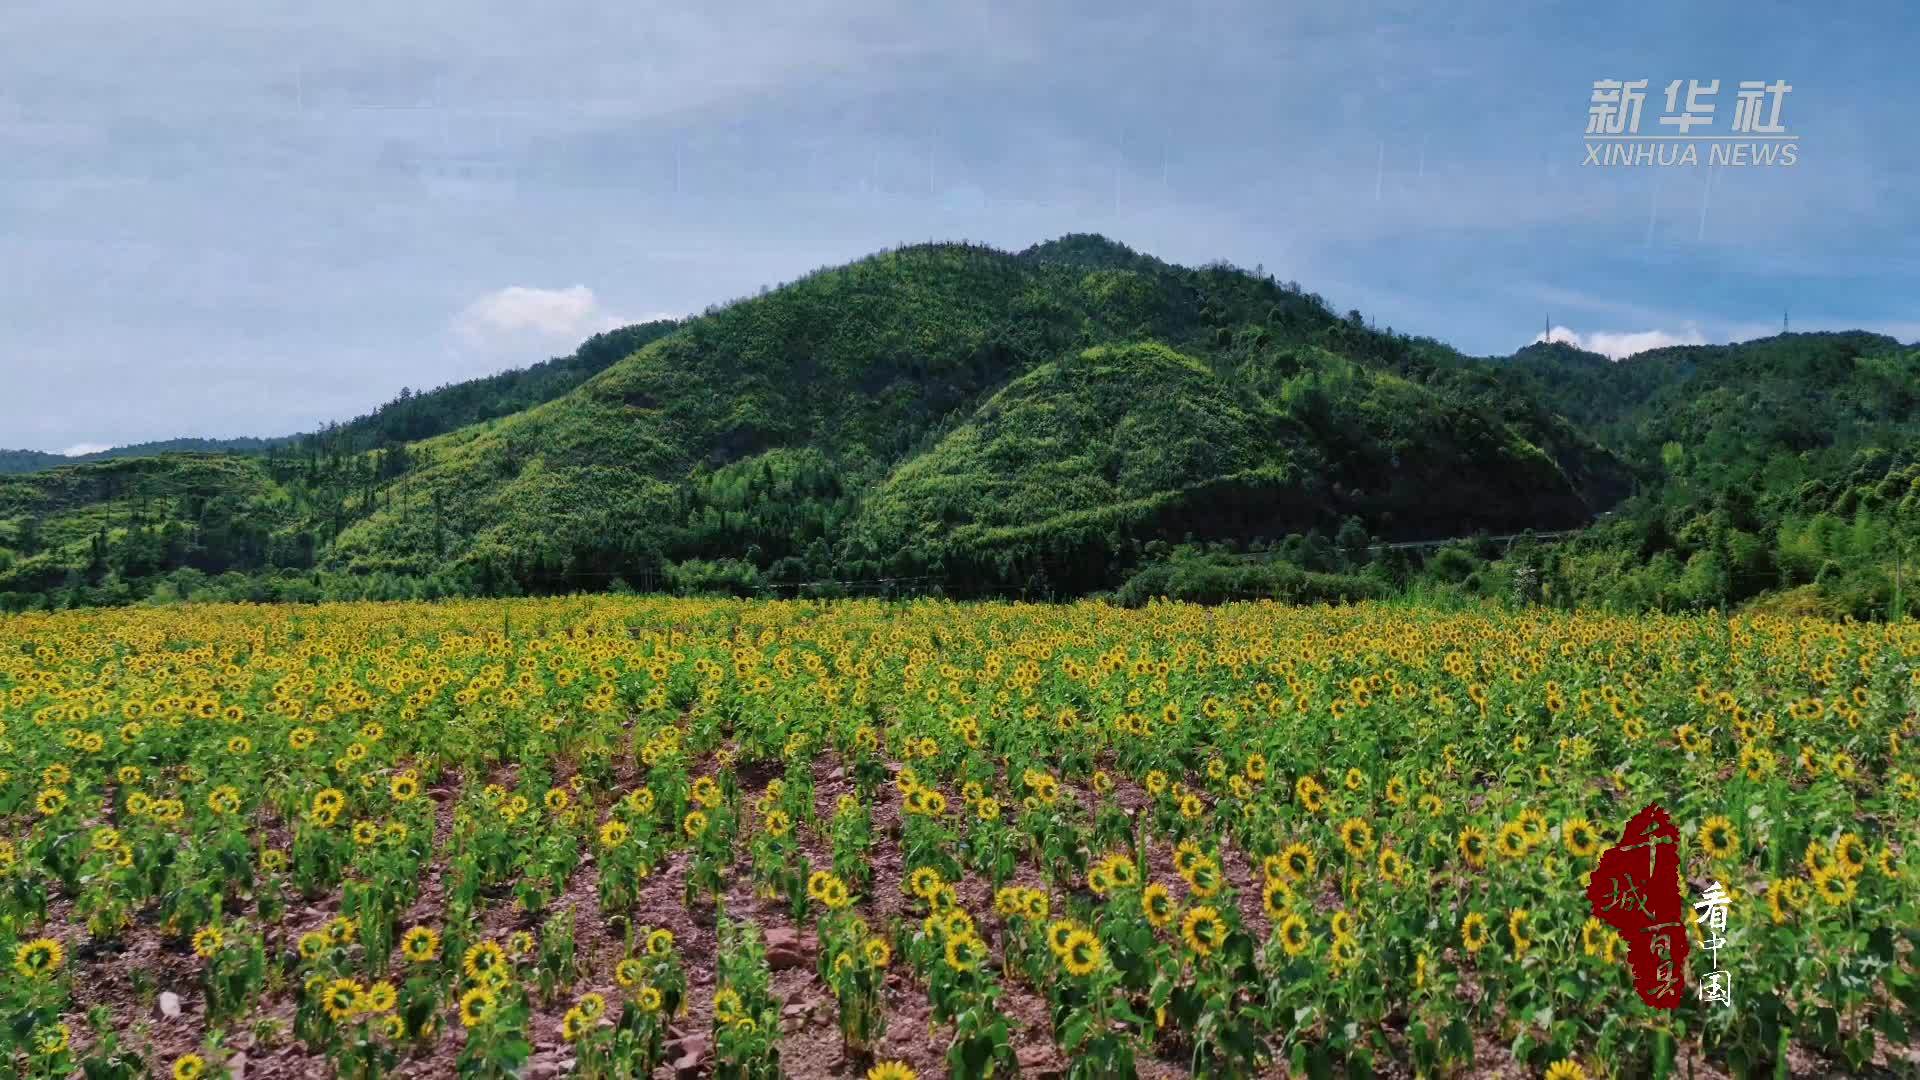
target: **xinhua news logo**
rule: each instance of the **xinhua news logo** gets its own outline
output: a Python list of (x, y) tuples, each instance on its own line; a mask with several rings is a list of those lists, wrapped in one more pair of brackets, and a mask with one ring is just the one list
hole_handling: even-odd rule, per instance
[[(1585, 166), (1615, 167), (1690, 166), (1696, 165), (1790, 167), (1798, 163), (1798, 135), (1790, 131), (1782, 119), (1783, 105), (1793, 86), (1784, 81), (1740, 81), (1735, 88), (1730, 113), (1718, 111), (1721, 80), (1673, 80), (1664, 87), (1664, 109), (1646, 133), (1640, 127), (1650, 80), (1601, 79), (1593, 82), (1585, 138)], [(1731, 117), (1724, 127), (1716, 126), (1720, 117)]]

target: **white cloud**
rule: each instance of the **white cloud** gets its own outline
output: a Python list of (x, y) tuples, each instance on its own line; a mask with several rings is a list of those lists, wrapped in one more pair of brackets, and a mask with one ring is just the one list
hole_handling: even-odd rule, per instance
[(476, 347), (525, 344), (574, 344), (595, 333), (619, 326), (626, 322), (605, 309), (589, 286), (577, 285), (557, 290), (515, 285), (485, 294), (470, 304), (453, 319), (453, 331), (468, 344)]
[(74, 457), (102, 452), (112, 448), (112, 444), (89, 442), (83, 442), (66, 447), (58, 452), (65, 456)]
[(1553, 326), (1549, 332), (1533, 337), (1533, 343), (1550, 341), (1564, 343), (1617, 360), (1642, 352), (1671, 346), (1707, 344), (1707, 340), (1696, 326), (1690, 324), (1678, 333), (1659, 329), (1636, 331), (1598, 331), (1582, 334), (1564, 326)]

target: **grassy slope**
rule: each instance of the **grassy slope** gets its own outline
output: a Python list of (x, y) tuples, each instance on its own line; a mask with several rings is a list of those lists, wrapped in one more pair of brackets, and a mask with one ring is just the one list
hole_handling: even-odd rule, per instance
[(1176, 538), (1203, 522), (1201, 531), (1243, 539), (1335, 526), (1349, 512), (1415, 533), (1468, 520), (1490, 528), (1507, 524), (1506, 514), (1537, 525), (1580, 519), (1585, 512), (1565, 475), (1540, 449), (1410, 382), (1324, 356), (1248, 363), (1222, 377), (1198, 361), (1157, 345), (1100, 346), (1042, 367), (1010, 384), (933, 449), (897, 469), (865, 503), (863, 522), (881, 545), (922, 544), (941, 551), (999, 547), (1055, 532), (1099, 526), (1151, 537)]

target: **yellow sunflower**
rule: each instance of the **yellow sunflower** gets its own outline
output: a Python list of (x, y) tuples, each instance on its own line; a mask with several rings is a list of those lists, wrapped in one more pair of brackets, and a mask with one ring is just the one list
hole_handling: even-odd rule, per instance
[(1530, 949), (1533, 939), (1527, 935), (1527, 925), (1531, 917), (1531, 912), (1524, 908), (1514, 908), (1509, 913), (1507, 924), (1515, 958), (1522, 956)]
[(1729, 818), (1717, 815), (1709, 818), (1702, 824), (1699, 834), (1699, 840), (1702, 850), (1711, 860), (1722, 861), (1735, 857), (1738, 852), (1738, 832)]
[(1142, 911), (1150, 924), (1157, 929), (1167, 925), (1176, 913), (1176, 907), (1167, 888), (1160, 883), (1151, 883), (1143, 890), (1141, 898)]
[(1488, 933), (1485, 917), (1477, 912), (1470, 912), (1463, 920), (1461, 930), (1462, 946), (1468, 954), (1476, 954), (1488, 941)]
[(437, 957), (440, 945), (439, 935), (433, 929), (423, 926), (415, 926), (406, 931), (401, 940), (402, 955), (413, 963), (429, 963)]
[(1364, 858), (1370, 851), (1374, 841), (1374, 834), (1370, 825), (1360, 818), (1348, 818), (1339, 827), (1340, 840), (1348, 855), (1354, 858)]
[(1078, 977), (1084, 977), (1092, 973), (1100, 964), (1105, 956), (1098, 938), (1090, 931), (1085, 929), (1077, 929), (1068, 935), (1065, 948), (1059, 954), (1062, 964), (1069, 974)]
[(1190, 910), (1182, 921), (1182, 936), (1190, 950), (1200, 957), (1208, 957), (1222, 945), (1225, 935), (1225, 926), (1217, 910), (1211, 906), (1201, 905)]
[(471, 1029), (486, 1023), (491, 1020), (497, 1010), (498, 1000), (493, 992), (484, 988), (473, 988), (462, 995), (459, 1004), (459, 1018), (463, 1026)]
[(1485, 864), (1485, 855), (1487, 840), (1485, 832), (1477, 827), (1469, 825), (1462, 828), (1458, 834), (1456, 846), (1463, 860), (1472, 868), (1482, 868)]
[(65, 954), (64, 947), (57, 940), (43, 936), (17, 946), (14, 956), (14, 969), (22, 978), (30, 980), (50, 978), (63, 966)]
[(1312, 946), (1312, 941), (1305, 918), (1297, 914), (1288, 914), (1279, 924), (1277, 933), (1283, 949), (1289, 957), (1298, 957), (1309, 951)]
[(1576, 858), (1584, 858), (1592, 855), (1598, 850), (1599, 838), (1591, 822), (1586, 817), (1573, 817), (1564, 822), (1562, 826), (1562, 840), (1567, 851)]

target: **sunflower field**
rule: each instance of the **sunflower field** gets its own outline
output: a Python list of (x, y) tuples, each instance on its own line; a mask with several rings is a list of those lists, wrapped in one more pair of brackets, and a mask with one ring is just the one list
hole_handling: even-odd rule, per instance
[[(1911, 1075), (1920, 1065), (1920, 882), (1911, 855), (1920, 836), (1920, 628), (1768, 619), (1345, 607), (772, 602), (600, 597), (304, 607), (214, 606), (18, 615), (0, 623), (0, 1072), (23, 1077), (770, 1076), (1672, 1076)], [(1680, 1009), (1649, 1009), (1631, 986), (1624, 942), (1589, 913), (1586, 881), (1629, 817), (1652, 802), (1678, 825), (1688, 905), (1717, 880), (1733, 897), (1718, 963), (1730, 975), (1730, 1004), (1698, 999), (1706, 953), (1695, 946)]]

